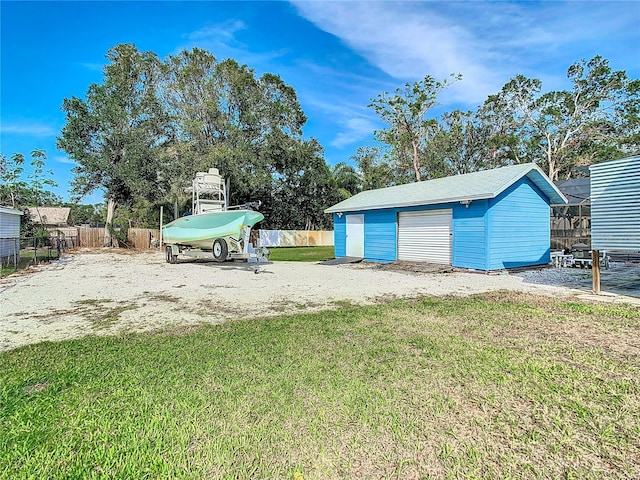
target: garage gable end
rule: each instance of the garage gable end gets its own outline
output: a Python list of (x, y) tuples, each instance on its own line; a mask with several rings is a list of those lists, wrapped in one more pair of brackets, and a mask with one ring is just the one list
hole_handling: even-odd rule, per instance
[(490, 201), (487, 216), (487, 238), (488, 266), (490, 270), (545, 264), (550, 263), (550, 213), (549, 200), (529, 179), (523, 178), (517, 182), (495, 199)]

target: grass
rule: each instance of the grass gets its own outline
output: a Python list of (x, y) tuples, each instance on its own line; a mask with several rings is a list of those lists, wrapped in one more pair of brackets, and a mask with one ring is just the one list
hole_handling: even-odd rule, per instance
[(637, 340), (640, 327), (640, 309), (629, 306), (608, 307), (513, 294), (500, 293), (468, 298), (426, 298), (366, 307), (343, 306), (337, 310), (154, 333), (83, 339), (29, 346), (0, 354), (0, 478), (167, 478), (309, 479), (338, 478), (640, 478), (640, 363)]
[(31, 265), (49, 261), (58, 257), (55, 250), (53, 250), (53, 254), (47, 249), (40, 249), (36, 251), (35, 260), (33, 249), (29, 250), (21, 250), (17, 265), (14, 265), (14, 258), (11, 257), (4, 261), (0, 270), (0, 276), (5, 276), (15, 272), (26, 268)]
[(334, 246), (317, 246), (315, 247), (270, 247), (269, 250), (270, 254), (269, 259), (272, 261), (289, 261), (312, 262), (322, 261), (334, 258)]

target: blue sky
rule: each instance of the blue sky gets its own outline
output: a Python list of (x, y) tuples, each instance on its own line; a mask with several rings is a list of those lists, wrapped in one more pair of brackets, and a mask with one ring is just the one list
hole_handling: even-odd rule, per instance
[[(349, 160), (358, 147), (372, 142), (372, 132), (381, 126), (368, 104), (377, 94), (423, 78), (427, 74), (441, 80), (452, 73), (461, 73), (464, 79), (441, 95), (441, 110), (476, 108), (488, 95), (496, 92), (517, 73), (541, 79), (545, 90), (568, 88), (565, 75), (568, 66), (579, 59), (603, 55), (614, 69), (624, 69), (632, 78), (640, 78), (640, 1), (446, 2), (337, 1), (245, 2), (174, 1), (118, 2), (0, 1), (0, 151), (7, 157), (18, 151), (28, 157), (33, 148), (45, 149), (58, 186), (55, 192), (67, 199), (73, 162), (54, 146), (65, 119), (61, 107), (64, 97), (83, 97), (90, 83), (101, 83), (106, 51), (118, 43), (134, 43), (139, 50), (152, 50), (161, 58), (195, 46), (211, 51), (218, 59), (232, 58), (254, 69), (257, 75), (268, 72), (277, 74), (297, 91), (300, 103), (309, 120), (304, 130), (305, 136), (317, 138), (325, 149), (325, 158), (330, 165)], [(85, 201), (100, 202), (102, 195), (94, 195)]]

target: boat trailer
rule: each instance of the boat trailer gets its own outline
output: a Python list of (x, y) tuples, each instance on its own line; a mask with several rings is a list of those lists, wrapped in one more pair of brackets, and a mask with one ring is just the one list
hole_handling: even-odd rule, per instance
[(211, 250), (178, 244), (165, 244), (166, 262), (172, 264), (177, 263), (178, 256), (182, 256), (194, 258), (211, 259), (220, 262), (241, 260), (251, 262), (262, 263), (268, 261), (269, 251), (266, 247), (254, 247), (249, 241), (251, 227), (244, 227), (244, 234), (242, 238), (237, 239), (232, 237), (218, 238), (214, 240)]

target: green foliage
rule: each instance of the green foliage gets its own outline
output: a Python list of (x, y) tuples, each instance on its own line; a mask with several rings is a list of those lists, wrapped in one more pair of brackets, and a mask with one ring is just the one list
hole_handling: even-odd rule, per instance
[(165, 63), (165, 85), (163, 97), (177, 127), (176, 138), (181, 140), (171, 147), (181, 161), (173, 163), (172, 176), (176, 186), (168, 194), (172, 202), (183, 203), (184, 197), (179, 188), (189, 184), (194, 173), (216, 166), (230, 184), (229, 204), (241, 204), (251, 200), (259, 200), (266, 218), (260, 225), (264, 228), (320, 228), (327, 225), (330, 219), (321, 212), (333, 202), (330, 173), (321, 155), (321, 146), (314, 140), (301, 139), (302, 128), (306, 120), (298, 102), (296, 92), (275, 74), (266, 74), (257, 79), (252, 70), (229, 59), (219, 62), (209, 53), (199, 48), (169, 57)]
[(0, 155), (0, 205), (7, 205), (24, 213), (21, 218), (20, 231), (20, 236), (31, 236), (35, 234), (37, 228), (30, 216), (29, 207), (50, 206), (60, 206), (63, 199), (45, 188), (58, 186), (52, 178), (54, 172), (45, 169), (47, 155), (43, 150), (35, 149), (31, 154), (30, 168), (25, 178), (25, 159), (22, 153), (14, 153), (9, 159), (4, 155)]
[(640, 147), (640, 121), (638, 115), (640, 107), (640, 90), (638, 81), (629, 79), (625, 71), (613, 71), (605, 58), (597, 56), (588, 61), (581, 60), (568, 67), (567, 76), (572, 86), (572, 90), (542, 92), (542, 81), (518, 75), (506, 84), (498, 94), (489, 97), (481, 109), (482, 115), (491, 121), (494, 130), (492, 139), (508, 160), (517, 162), (536, 161), (547, 168), (549, 177), (554, 180), (562, 176), (570, 176), (574, 167), (617, 158), (637, 152)]
[(356, 154), (352, 157), (358, 168), (361, 177), (362, 187), (364, 191), (373, 189), (382, 188), (396, 184), (406, 183), (403, 178), (398, 178), (398, 175), (391, 165), (391, 163), (385, 155), (389, 151), (379, 147), (372, 147), (368, 146), (358, 148)]
[(9, 160), (5, 155), (0, 155), (0, 204), (10, 206), (14, 209), (20, 205), (20, 200), (27, 190), (27, 183), (21, 178), (24, 171), (24, 156), (21, 154), (13, 154)]
[(492, 141), (492, 126), (479, 114), (469, 111), (454, 110), (454, 111), (443, 114), (426, 155), (427, 162), (432, 165), (431, 169), (435, 176), (441, 177), (468, 173), (503, 166), (502, 160)]
[(15, 209), (23, 209), (30, 206), (56, 206), (62, 203), (61, 198), (45, 188), (58, 186), (52, 178), (54, 172), (45, 169), (47, 154), (42, 150), (37, 149), (32, 152), (32, 158), (29, 164), (30, 169), (25, 171), (25, 159), (22, 153), (14, 153), (9, 159), (4, 155), (0, 155), (0, 204), (9, 206)]
[(302, 127), (307, 120), (298, 103), (296, 92), (276, 75), (268, 73), (258, 78), (250, 68), (231, 59), (220, 61), (203, 49), (186, 50), (161, 61), (152, 52), (140, 52), (132, 45), (119, 45), (109, 50), (103, 84), (90, 86), (85, 99), (65, 99), (63, 107), (68, 119), (57, 145), (78, 163), (73, 184), (76, 195), (82, 196), (98, 188), (106, 190), (108, 200), (107, 223), (115, 221), (117, 206), (125, 206), (127, 211), (124, 215), (130, 224), (158, 224), (147, 212), (163, 204), (169, 213), (190, 201), (190, 195), (185, 192), (196, 172), (217, 167), (230, 186), (229, 203), (235, 205), (256, 200), (262, 201), (266, 219), (263, 226), (269, 228), (299, 228), (327, 226), (330, 218), (321, 212), (337, 198), (332, 191), (332, 180), (318, 141), (302, 139)]
[(105, 204), (87, 205), (76, 203), (65, 203), (64, 206), (70, 208), (69, 225), (79, 225), (88, 224), (94, 226), (101, 223), (105, 223), (106, 215)]
[(107, 54), (108, 64), (104, 70), (104, 84), (90, 84), (85, 100), (74, 97), (64, 100), (62, 108), (66, 115), (66, 123), (57, 142), (57, 147), (64, 151), (78, 164), (74, 169), (73, 187), (77, 198), (103, 188), (108, 199), (107, 224), (112, 224), (116, 208), (119, 204), (131, 205), (138, 201), (157, 199), (163, 189), (161, 173), (163, 169), (160, 152), (170, 139), (172, 134), (169, 118), (156, 95), (161, 72), (160, 63), (155, 54), (148, 52), (139, 52), (131, 43), (113, 47)]
[[(588, 61), (581, 60), (568, 67), (567, 73), (572, 89), (544, 92), (540, 80), (516, 75), (496, 95), (490, 95), (476, 112), (447, 111), (438, 119), (425, 118), (425, 113), (437, 103), (437, 94), (451, 82), (438, 82), (428, 75), (423, 81), (397, 89), (394, 96), (383, 91), (370, 105), (390, 128), (376, 132), (377, 139), (387, 146), (389, 153), (386, 158), (378, 152), (372, 157), (390, 169), (396, 183), (406, 183), (414, 179), (433, 178), (533, 161), (545, 168), (552, 180), (578, 175), (574, 168), (640, 153), (640, 80), (628, 78), (626, 71), (613, 71), (605, 58), (597, 56)], [(359, 153), (357, 157), (366, 160), (370, 153)], [(361, 176), (366, 171), (360, 168)]]
[(391, 147), (393, 159), (397, 169), (401, 171), (412, 171), (416, 181), (420, 181), (422, 177), (431, 178), (438, 176), (438, 172), (425, 165), (422, 160), (437, 127), (437, 120), (426, 118), (427, 112), (438, 104), (437, 97), (442, 90), (461, 79), (461, 75), (452, 74), (449, 79), (438, 81), (428, 75), (421, 81), (412, 84), (406, 83), (403, 89), (397, 88), (392, 96), (389, 92), (383, 92), (373, 99), (369, 107), (373, 108), (382, 121), (388, 125), (388, 129), (375, 132), (377, 139)]
[(331, 172), (335, 186), (338, 191), (338, 195), (341, 201), (360, 192), (361, 190), (361, 183), (359, 175), (354, 167), (344, 162), (340, 162), (331, 169)]

